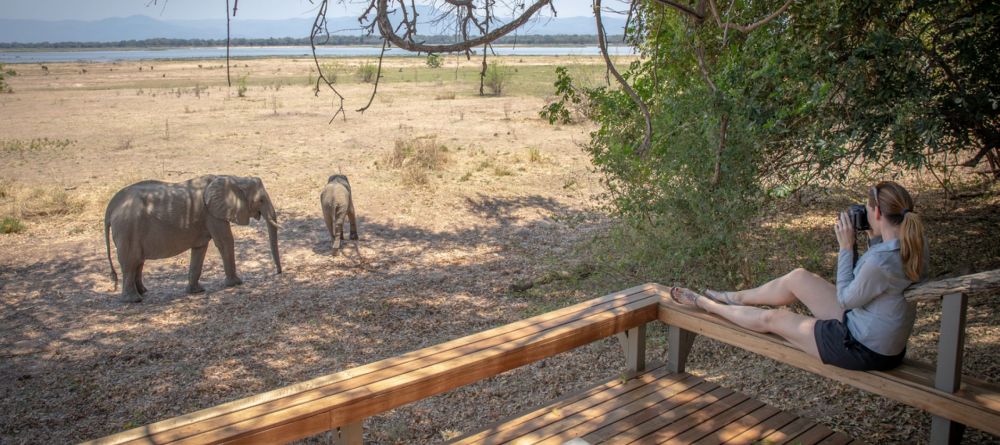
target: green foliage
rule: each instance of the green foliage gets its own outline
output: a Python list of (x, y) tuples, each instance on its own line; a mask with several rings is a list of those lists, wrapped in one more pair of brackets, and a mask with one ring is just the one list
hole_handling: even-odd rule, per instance
[[(1000, 6), (994, 2), (935, 1), (929, 2), (838, 0), (827, 2), (797, 2), (781, 17), (748, 33), (721, 29), (710, 21), (696, 22), (669, 7), (653, 2), (643, 7), (627, 31), (629, 41), (642, 55), (622, 73), (650, 109), (654, 135), (650, 149), (640, 157), (635, 150), (643, 135), (643, 120), (631, 98), (618, 88), (596, 88), (576, 91), (590, 103), (591, 116), (599, 125), (588, 148), (596, 167), (605, 175), (610, 206), (628, 222), (614, 239), (643, 249), (621, 249), (631, 255), (622, 261), (652, 268), (666, 280), (716, 276), (714, 285), (734, 285), (738, 279), (732, 272), (748, 254), (746, 239), (769, 199), (779, 199), (808, 184), (843, 180), (851, 169), (909, 168), (922, 165), (930, 154), (996, 146), (1000, 140), (999, 93), (1000, 77), (989, 56), (1000, 44)], [(783, 0), (737, 0), (727, 7), (728, 21), (749, 24), (781, 7)], [(572, 79), (558, 72), (557, 101), (542, 110), (542, 117), (556, 123), (564, 120), (573, 101)]]
[(513, 69), (501, 62), (494, 61), (489, 63), (486, 70), (484, 80), (484, 85), (489, 88), (493, 95), (498, 96), (502, 95), (504, 89), (508, 84), (513, 75)]
[(370, 83), (374, 81), (377, 73), (377, 68), (375, 64), (369, 61), (366, 61), (357, 67), (356, 75), (359, 80), (366, 83)]
[(24, 224), (18, 219), (14, 217), (5, 217), (0, 225), (0, 233), (6, 234), (10, 234), (23, 232), (26, 228)]
[(17, 75), (16, 71), (12, 69), (4, 70), (2, 64), (0, 64), (0, 93), (13, 93), (13, 89), (10, 87), (5, 78), (8, 77), (12, 77)]
[(569, 124), (574, 122), (573, 115), (573, 111), (581, 108), (583, 101), (583, 94), (579, 93), (572, 85), (572, 79), (568, 74), (566, 67), (558, 65), (555, 69), (558, 80), (554, 81), (556, 100), (547, 105), (539, 112), (539, 116), (547, 121), (551, 124), (559, 123), (564, 124)]
[(427, 55), (426, 61), (426, 65), (431, 68), (439, 68), (443, 65), (443, 61), (442, 57), (438, 54), (431, 53)]

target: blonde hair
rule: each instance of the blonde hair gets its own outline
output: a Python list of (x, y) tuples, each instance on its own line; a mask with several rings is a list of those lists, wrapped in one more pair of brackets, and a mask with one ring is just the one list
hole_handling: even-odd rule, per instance
[(919, 281), (923, 274), (925, 241), (923, 224), (919, 215), (914, 212), (914, 203), (908, 191), (897, 183), (890, 181), (883, 181), (874, 186), (869, 194), (869, 205), (873, 207), (877, 206), (882, 215), (891, 223), (900, 227), (900, 252), (906, 276), (912, 281)]

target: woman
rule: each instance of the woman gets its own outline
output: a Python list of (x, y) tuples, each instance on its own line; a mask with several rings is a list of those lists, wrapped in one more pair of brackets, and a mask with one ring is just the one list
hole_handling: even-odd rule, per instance
[[(920, 217), (913, 212), (913, 202), (908, 192), (894, 181), (881, 182), (870, 189), (866, 206), (869, 225), (870, 249), (854, 263), (855, 230), (847, 214), (842, 212), (834, 225), (839, 248), (837, 284), (832, 284), (815, 274), (800, 268), (754, 289), (726, 292), (706, 290), (704, 296), (683, 288), (671, 288), (671, 296), (681, 304), (695, 306), (756, 332), (778, 334), (800, 349), (828, 364), (852, 370), (884, 370), (899, 366), (915, 319), (915, 307), (904, 299), (902, 290), (925, 277), (928, 253)], [(801, 301), (813, 313), (811, 317), (780, 309), (771, 310), (747, 306), (752, 305), (784, 306)]]

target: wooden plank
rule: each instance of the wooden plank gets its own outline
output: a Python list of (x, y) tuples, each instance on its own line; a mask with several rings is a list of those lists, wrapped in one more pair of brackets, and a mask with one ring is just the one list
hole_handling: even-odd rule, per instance
[(645, 300), (651, 293), (649, 285), (643, 285), (518, 322), (360, 367), (333, 374), (175, 418), (159, 422), (100, 439), (92, 443), (126, 443), (131, 440), (136, 440), (140, 443), (164, 443), (230, 424), (242, 418), (254, 417), (286, 406), (307, 403), (335, 393), (356, 388), (364, 384), (425, 367), (427, 360), (447, 360), (540, 332), (612, 308), (618, 308), (637, 300)]
[(846, 445), (854, 441), (854, 439), (841, 433), (835, 432), (831, 435), (819, 442), (820, 445)]
[[(331, 427), (357, 421), (369, 416), (479, 380), (592, 342), (656, 318), (657, 307), (645, 299), (595, 314), (552, 329), (410, 372), (288, 408), (269, 410), (263, 415), (236, 422), (226, 422), (224, 427), (194, 435), (175, 438), (178, 443), (212, 443), (252, 434), (256, 431), (291, 422), (327, 410), (331, 411)], [(324, 430), (303, 430), (301, 438)]]
[(823, 364), (817, 359), (799, 350), (775, 335), (757, 333), (740, 327), (713, 315), (678, 305), (666, 297), (661, 300), (660, 320), (669, 325), (676, 326), (770, 358), (901, 402), (939, 416), (954, 420), (996, 435), (1000, 435), (1000, 416), (978, 400), (971, 401), (964, 399), (957, 394), (951, 394), (904, 379), (892, 372), (868, 372), (852, 371)]
[(782, 429), (796, 420), (796, 416), (787, 412), (782, 411), (763, 422), (726, 441), (725, 443), (734, 444), (763, 443), (764, 437)]
[[(720, 387), (710, 382), (704, 382), (694, 390), (701, 394), (695, 399), (682, 402), (679, 400), (670, 400), (640, 411), (631, 413), (589, 432), (581, 438), (588, 443), (598, 443), (609, 441), (614, 438), (621, 443), (625, 442), (628, 437), (637, 438), (650, 433), (661, 425), (680, 418), (734, 393), (727, 388)], [(646, 423), (657, 417), (659, 423)]]
[[(647, 420), (623, 431), (621, 431), (606, 439), (604, 443), (611, 445), (628, 444), (645, 438), (668, 425), (673, 425), (680, 421), (688, 418), (691, 414), (715, 405), (724, 405), (729, 406), (747, 399), (742, 395), (723, 387), (719, 387), (691, 401), (665, 409), (656, 409), (646, 410), (641, 413)], [(658, 410), (660, 415), (648, 415), (657, 413)], [(628, 422), (629, 425), (635, 422)]]
[(539, 445), (557, 445), (572, 439), (585, 436), (630, 415), (647, 410), (660, 413), (695, 401), (708, 392), (717, 389), (717, 385), (695, 378), (684, 380), (691, 385), (685, 388), (680, 385), (674, 385), (668, 388), (661, 388), (643, 398), (626, 403), (616, 400), (617, 405), (606, 404), (575, 416), (561, 420), (537, 431), (526, 437), (529, 442)]
[[(974, 406), (979, 406), (987, 410), (1000, 413), (1000, 385), (992, 383), (972, 377), (963, 375), (960, 388), (953, 395), (961, 401)], [(899, 379), (909, 381), (917, 385), (930, 387), (934, 385), (935, 373), (935, 367), (928, 363), (905, 358), (903, 365), (892, 370), (881, 372)]]
[(704, 422), (715, 415), (749, 400), (746, 395), (725, 389), (730, 394), (712, 401), (706, 400), (705, 403), (690, 404), (684, 405), (675, 415), (664, 417), (656, 417), (609, 440), (608, 443), (617, 444), (635, 443), (640, 444), (647, 444), (658, 443), (676, 436)]
[(1000, 269), (928, 282), (912, 286), (904, 291), (904, 297), (910, 301), (936, 301), (945, 295), (959, 293), (971, 293), (989, 291), (1000, 289)]
[(475, 434), (459, 438), (449, 442), (453, 444), (483, 444), (500, 442), (519, 435), (525, 434), (593, 406), (623, 396), (641, 396), (656, 390), (656, 386), (649, 385), (664, 377), (665, 386), (684, 383), (693, 377), (682, 375), (668, 375), (667, 367), (661, 367), (653, 371), (642, 374), (624, 384), (617, 378), (588, 391), (580, 393), (586, 397), (573, 397), (564, 402), (554, 403), (540, 409), (502, 421)]
[[(755, 399), (749, 399), (737, 405), (720, 413), (710, 416), (705, 416), (695, 427), (691, 428), (676, 436), (668, 439), (658, 441), (659, 443), (670, 444), (691, 444), (707, 436), (716, 434), (720, 430), (729, 425), (736, 420), (749, 414), (765, 405), (761, 402)], [(690, 417), (701, 417), (703, 412), (697, 412)]]
[(778, 430), (768, 435), (761, 439), (761, 443), (765, 443), (771, 445), (777, 445), (789, 443), (797, 436), (811, 428), (815, 423), (811, 421), (803, 418), (797, 418), (792, 422)]
[[(211, 419), (268, 403), (276, 402), (349, 380), (367, 374), (421, 360), (434, 355), (448, 352), (473, 343), (498, 338), (507, 334), (559, 319), (589, 314), (609, 304), (619, 305), (637, 298), (642, 298), (652, 293), (655, 287), (651, 284), (644, 284), (582, 303), (472, 335), (345, 371), (320, 377), (314, 379), (234, 401), (98, 439), (87, 443), (98, 444), (109, 444), (122, 443)], [(289, 403), (299, 403), (300, 399), (293, 399)]]
[(763, 405), (757, 409), (727, 424), (722, 428), (709, 435), (698, 440), (694, 443), (701, 445), (719, 445), (731, 440), (745, 432), (750, 430), (763, 422), (780, 413), (779, 409), (767, 405)]
[(798, 445), (811, 445), (816, 444), (835, 433), (824, 425), (814, 423), (810, 429), (792, 439), (791, 443)]

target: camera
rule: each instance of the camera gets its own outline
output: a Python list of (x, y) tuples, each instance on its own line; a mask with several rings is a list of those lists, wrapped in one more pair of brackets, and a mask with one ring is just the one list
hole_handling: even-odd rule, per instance
[(866, 205), (860, 204), (853, 204), (848, 207), (847, 211), (848, 217), (856, 231), (864, 231), (872, 229), (868, 222)]

